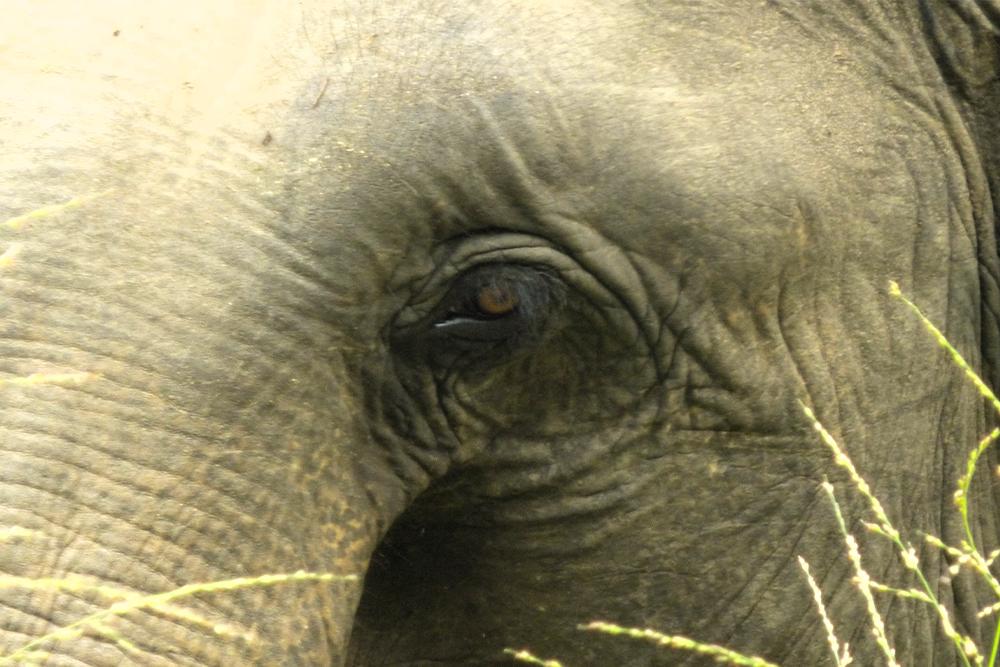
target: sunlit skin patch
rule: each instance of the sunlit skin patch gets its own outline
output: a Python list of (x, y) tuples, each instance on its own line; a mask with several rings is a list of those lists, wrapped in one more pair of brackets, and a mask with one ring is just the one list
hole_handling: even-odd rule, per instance
[(480, 312), (491, 317), (501, 317), (513, 313), (519, 305), (519, 298), (512, 290), (505, 286), (490, 285), (479, 288), (476, 298), (476, 305)]

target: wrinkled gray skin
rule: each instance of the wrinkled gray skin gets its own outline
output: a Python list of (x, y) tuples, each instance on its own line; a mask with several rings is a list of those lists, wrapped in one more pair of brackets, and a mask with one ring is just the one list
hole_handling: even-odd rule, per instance
[[(963, 632), (992, 636), (974, 617), (989, 600), (919, 539), (919, 530), (961, 539), (950, 496), (968, 450), (995, 422), (981, 399), (886, 288), (895, 278), (992, 383), (996, 381), (998, 292), (995, 217), (998, 169), (997, 3), (945, 1), (460, 2), (335, 0), (314, 5), (261, 0), (239, 17), (183, 1), (159, 10), (107, 3), (77, 24), (10, 16), (0, 122), (0, 221), (82, 196), (74, 205), (5, 227), (0, 358), (7, 379), (41, 373), (92, 375), (2, 386), (0, 524), (37, 531), (0, 546), (0, 571), (34, 578), (81, 574), (130, 590), (156, 592), (193, 582), (298, 570), (360, 575), (359, 582), (301, 583), (200, 597), (187, 603), (210, 620), (258, 634), (251, 642), (151, 611), (110, 622), (136, 645), (131, 653), (98, 634), (46, 644), (50, 665), (506, 665), (502, 648), (526, 646), (572, 665), (702, 664), (696, 657), (578, 631), (575, 625), (598, 618), (690, 635), (796, 667), (829, 661), (825, 637), (795, 557), (811, 561), (839, 631), (862, 666), (879, 661), (820, 480), (842, 480), (796, 403), (812, 405), (915, 541), (929, 580)], [(106, 603), (100, 595), (0, 589), (0, 642), (7, 652)], [(883, 599), (899, 660), (908, 666), (957, 663), (928, 607)], [(983, 474), (971, 499), (976, 537), (988, 548), (1000, 542), (994, 482)], [(900, 565), (880, 542), (865, 537), (869, 570), (882, 581), (905, 584)], [(514, 313), (489, 320), (475, 306), (485, 284), (520, 300)], [(848, 495), (845, 512), (859, 534), (860, 503)]]

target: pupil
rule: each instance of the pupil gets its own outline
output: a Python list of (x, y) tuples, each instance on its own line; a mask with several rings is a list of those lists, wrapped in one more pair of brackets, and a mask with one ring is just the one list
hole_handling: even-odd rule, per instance
[(486, 315), (495, 316), (500, 316), (508, 314), (514, 311), (518, 304), (518, 300), (515, 294), (508, 289), (498, 286), (488, 286), (480, 289), (477, 296), (476, 304), (479, 310)]

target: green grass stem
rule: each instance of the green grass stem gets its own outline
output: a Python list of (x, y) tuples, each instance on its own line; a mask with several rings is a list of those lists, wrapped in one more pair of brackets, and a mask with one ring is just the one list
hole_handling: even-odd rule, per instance
[[(39, 648), (46, 643), (79, 637), (86, 631), (100, 631), (110, 619), (143, 609), (164, 610), (164, 606), (178, 599), (200, 594), (213, 593), (249, 588), (262, 587), (295, 582), (307, 582), (357, 581), (357, 575), (339, 575), (299, 571), (288, 574), (269, 574), (256, 577), (245, 577), (210, 582), (189, 584), (166, 592), (149, 595), (138, 595), (117, 601), (108, 607), (30, 641), (6, 656), (0, 656), (0, 665), (17, 664), (31, 654), (37, 653)], [(49, 580), (50, 587), (55, 586), (57, 590), (67, 590), (67, 580)], [(124, 648), (123, 639), (116, 633), (112, 632), (111, 637)], [(29, 581), (8, 582), (8, 584), (23, 584), (34, 587)], [(228, 634), (230, 626), (222, 625), (220, 634)], [(85, 590), (94, 590), (91, 586)]]
[(564, 665), (557, 660), (549, 659), (548, 660), (539, 658), (525, 649), (518, 650), (510, 649), (505, 649), (504, 653), (510, 656), (517, 661), (544, 667), (564, 667)]
[(837, 667), (847, 667), (853, 660), (850, 654), (849, 645), (845, 642), (842, 646), (837, 638), (833, 624), (828, 614), (822, 598), (822, 591), (812, 575), (808, 563), (802, 556), (798, 556), (798, 561), (813, 595), (814, 601), (823, 624), (827, 635), (827, 640)]
[(578, 627), (583, 630), (592, 631), (615, 636), (625, 636), (648, 641), (660, 646), (685, 650), (713, 657), (717, 662), (747, 667), (779, 667), (763, 658), (745, 655), (717, 645), (702, 643), (683, 636), (667, 635), (648, 628), (631, 628), (605, 622), (596, 621)]

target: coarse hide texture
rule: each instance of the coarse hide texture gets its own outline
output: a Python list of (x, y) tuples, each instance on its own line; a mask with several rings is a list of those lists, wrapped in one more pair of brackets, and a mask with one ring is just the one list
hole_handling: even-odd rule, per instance
[[(807, 404), (844, 448), (899, 527), (954, 628), (988, 650), (995, 628), (989, 589), (922, 538), (923, 533), (957, 545), (968, 536), (951, 499), (971, 448), (998, 423), (992, 408), (888, 287), (895, 280), (991, 386), (998, 386), (1000, 292), (995, 210), (1000, 190), (1000, 4), (995, 0), (477, 0), (127, 1), (6, 3), (0, 23), (0, 665), (513, 665), (512, 648), (575, 665), (709, 665), (711, 657), (579, 629), (596, 619), (714, 642), (789, 667), (830, 664), (830, 644), (797, 558), (808, 560), (837, 633), (860, 666), (883, 661), (822, 481), (831, 479), (872, 578), (900, 589), (916, 585), (889, 541), (864, 529), (867, 507), (801, 409)], [(963, 665), (931, 605), (877, 593), (889, 639), (903, 665)], [(988, 449), (972, 482), (969, 530), (984, 552), (1000, 544), (994, 450)], [(219, 580), (231, 582), (185, 597), (140, 597)]]

